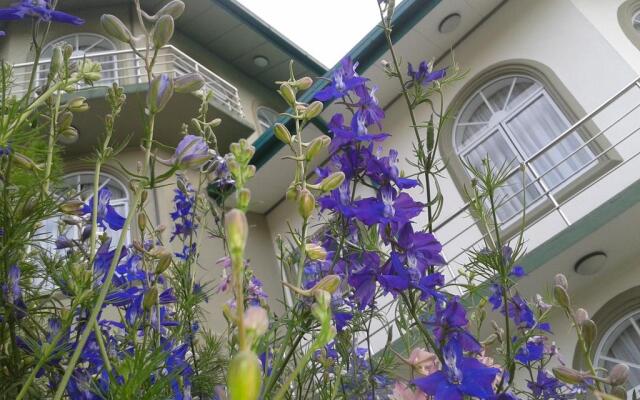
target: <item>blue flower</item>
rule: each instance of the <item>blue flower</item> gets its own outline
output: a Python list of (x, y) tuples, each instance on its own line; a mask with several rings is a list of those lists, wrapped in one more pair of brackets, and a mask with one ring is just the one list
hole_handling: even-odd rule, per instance
[(210, 149), (203, 137), (192, 135), (186, 135), (179, 143), (172, 158), (172, 163), (181, 169), (195, 169), (199, 168), (204, 164), (211, 159)]
[(11, 7), (0, 9), (0, 20), (18, 20), (23, 19), (26, 17), (32, 17), (47, 22), (51, 21), (76, 25), (82, 25), (85, 21), (78, 17), (52, 9), (50, 0), (23, 0)]
[(525, 346), (521, 347), (516, 354), (515, 359), (525, 365), (530, 363), (534, 361), (538, 361), (542, 359), (544, 355), (544, 342), (542, 338), (533, 338), (528, 340)]
[(417, 72), (415, 71), (412, 64), (408, 62), (408, 74), (412, 79), (413, 83), (425, 86), (433, 82), (441, 79), (445, 77), (446, 73), (446, 68), (444, 68), (439, 70), (433, 71), (433, 66), (425, 61), (420, 62)]
[(348, 282), (354, 289), (353, 297), (358, 302), (360, 310), (364, 310), (372, 301), (375, 293), (377, 277), (379, 272), (380, 260), (379, 256), (375, 253), (371, 252), (367, 252), (362, 255), (360, 260), (353, 259), (352, 262), (355, 266), (352, 273), (349, 275)]
[(462, 347), (457, 341), (449, 341), (445, 346), (443, 351), (444, 363), (441, 370), (422, 378), (415, 379), (412, 383), (425, 393), (431, 396), (436, 400), (463, 400), (465, 396), (472, 396), (481, 399), (488, 399), (493, 397), (493, 382), (500, 371), (496, 368), (487, 367), (475, 358), (463, 356)]
[[(108, 227), (115, 231), (121, 230), (123, 227), (126, 219), (117, 213), (117, 212), (110, 204), (112, 194), (108, 188), (101, 188), (98, 193), (97, 221), (98, 225), (104, 229)], [(84, 206), (81, 211), (85, 214), (93, 214), (93, 198), (92, 196)]]
[(390, 135), (386, 133), (371, 134), (368, 131), (365, 124), (366, 117), (362, 113), (358, 114), (360, 117), (354, 116), (352, 119), (351, 126), (344, 126), (344, 116), (340, 113), (335, 113), (328, 124), (329, 132), (333, 135), (329, 150), (334, 151), (346, 145), (353, 145), (362, 142), (381, 141)]
[(361, 77), (356, 73), (357, 63), (353, 63), (350, 57), (347, 57), (342, 59), (338, 67), (333, 72), (332, 80), (329, 85), (317, 93), (315, 97), (317, 100), (324, 101), (332, 100), (343, 97), (350, 91), (364, 84), (368, 79)]
[(2, 285), (3, 299), (6, 304), (8, 304), (14, 308), (17, 318), (20, 319), (26, 316), (27, 307), (24, 301), (20, 282), (21, 278), (21, 269), (16, 265), (14, 264), (9, 267), (8, 274), (8, 279), (6, 283)]
[(438, 266), (446, 263), (442, 255), (442, 246), (433, 234), (425, 232), (414, 232), (413, 227), (411, 223), (406, 223), (399, 229), (397, 243), (400, 248), (404, 250), (407, 263), (410, 267), (415, 268), (424, 274), (428, 266)]
[(372, 197), (359, 200), (355, 202), (355, 208), (354, 213), (357, 218), (367, 225), (394, 223), (399, 226), (405, 225), (408, 221), (420, 214), (423, 208), (423, 204), (413, 200), (409, 194), (405, 193), (397, 194), (396, 190), (389, 186), (386, 186), (380, 189), (377, 197)]
[[(177, 189), (174, 190), (175, 194), (173, 199), (175, 210), (169, 214), (174, 223), (174, 228), (170, 240), (173, 241), (175, 237), (179, 237), (183, 240), (185, 240), (194, 233), (198, 226), (195, 222), (196, 202), (195, 192), (191, 184), (187, 182), (184, 184), (185, 190)], [(179, 177), (178, 179), (184, 180), (183, 178)]]

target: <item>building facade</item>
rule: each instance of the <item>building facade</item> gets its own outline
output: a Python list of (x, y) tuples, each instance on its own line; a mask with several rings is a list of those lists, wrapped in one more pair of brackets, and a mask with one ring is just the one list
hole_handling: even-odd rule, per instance
[[(443, 132), (438, 154), (447, 166), (441, 189), (446, 201), (434, 233), (443, 244), (449, 278), (465, 263), (465, 251), (480, 245), (485, 232), (470, 215), (464, 192), (471, 181), (462, 162), (475, 163), (487, 156), (496, 164), (515, 162), (513, 172), (504, 191), (509, 200), (498, 212), (506, 234), (513, 232), (525, 207), (527, 252), (522, 262), (528, 273), (519, 286), (527, 296), (547, 292), (556, 273), (564, 273), (570, 278), (572, 302), (590, 311), (599, 327), (596, 360), (606, 366), (621, 361), (631, 366), (631, 386), (640, 386), (640, 232), (636, 221), (640, 221), (640, 39), (640, 0), (404, 0), (396, 10), (394, 39), (397, 50), (407, 62), (434, 59), (438, 67), (451, 66), (452, 58), (469, 73), (449, 89), (443, 106), (455, 116)], [(276, 308), (282, 299), (274, 239), (288, 231), (287, 222), (296, 223), (295, 205), (283, 199), (294, 172), (273, 133), (272, 125), (284, 105), (275, 94), (273, 82), (288, 76), (288, 59), (294, 59), (297, 75), (332, 76), (319, 64), (233, 0), (189, 0), (172, 43), (162, 50), (160, 68), (175, 74), (199, 71), (214, 94), (212, 113), (224, 119), (218, 135), (222, 147), (247, 136), (257, 148), (254, 162), (259, 169), (251, 184), (253, 203), (249, 220), (252, 227), (248, 254), (257, 276), (263, 280)], [(104, 72), (102, 85), (116, 80), (127, 89), (130, 105), (119, 128), (120, 132), (137, 132), (143, 79), (134, 55), (103, 37), (97, 20), (106, 11), (121, 17), (135, 34), (138, 28), (129, 2), (101, 0), (63, 0), (62, 6), (88, 21), (80, 29), (56, 25), (51, 33), (52, 42), (69, 41), (77, 53), (101, 61)], [(380, 60), (391, 58), (377, 27), (348, 54), (360, 63), (358, 72), (379, 86), (377, 97), (386, 110), (385, 130), (393, 135), (385, 145), (399, 150), (403, 169), (411, 169), (403, 158), (412, 156), (412, 132), (395, 81), (386, 77)], [(93, 110), (77, 121), (81, 139), (66, 152), (69, 184), (83, 186), (88, 165), (75, 160), (89, 152), (95, 141), (97, 116), (105, 114), (104, 88), (82, 89)], [(11, 39), (0, 43), (0, 55), (19, 71), (29, 69), (34, 55), (26, 49), (30, 34), (26, 27), (11, 23), (5, 29)], [(176, 117), (196, 109), (198, 99), (181, 97), (173, 101), (157, 135), (169, 145), (176, 145), (180, 127)], [(575, 340), (559, 312), (551, 317), (557, 343), (566, 361), (580, 367)], [(221, 270), (214, 263), (224, 252), (213, 240), (201, 256), (203, 277), (216, 280)], [(121, 208), (127, 208), (128, 189), (113, 165), (104, 176), (105, 184), (111, 185)], [(169, 189), (154, 192), (153, 212), (159, 223), (168, 220), (173, 195)], [(120, 161), (133, 170), (140, 155), (135, 145), (120, 155)], [(219, 298), (210, 299), (210, 326), (224, 323), (218, 307)], [(305, 129), (308, 138), (324, 132), (322, 122)], [(321, 119), (328, 120), (341, 106), (327, 104)], [(149, 0), (142, 4), (153, 12), (163, 1)], [(380, 331), (377, 344), (385, 342), (386, 332)], [(518, 174), (523, 163), (527, 172)], [(429, 115), (425, 108), (418, 115)]]

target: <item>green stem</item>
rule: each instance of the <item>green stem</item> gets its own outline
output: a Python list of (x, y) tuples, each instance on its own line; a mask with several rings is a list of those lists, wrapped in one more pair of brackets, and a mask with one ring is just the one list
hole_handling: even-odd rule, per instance
[(46, 163), (45, 170), (45, 179), (43, 187), (43, 196), (48, 195), (51, 178), (51, 173), (53, 161), (53, 154), (55, 146), (56, 135), (56, 131), (57, 119), (60, 107), (61, 99), (61, 94), (57, 93), (55, 100), (55, 104), (52, 110), (50, 124), (49, 136), (48, 141), (48, 147)]
[(299, 374), (303, 369), (309, 367), (307, 365), (316, 351), (317, 350), (322, 347), (321, 342), (318, 337), (313, 343), (309, 350), (297, 364), (296, 368), (293, 372), (285, 381), (281, 386), (275, 396), (273, 400), (280, 400), (284, 398), (289, 389), (289, 387), (293, 381)]
[(413, 304), (410, 300), (405, 293), (400, 293), (403, 301), (407, 307), (415, 323), (426, 342), (439, 359), (442, 365), (446, 365), (444, 359), (440, 350), (436, 345), (436, 343), (429, 332), (425, 328), (417, 315)]

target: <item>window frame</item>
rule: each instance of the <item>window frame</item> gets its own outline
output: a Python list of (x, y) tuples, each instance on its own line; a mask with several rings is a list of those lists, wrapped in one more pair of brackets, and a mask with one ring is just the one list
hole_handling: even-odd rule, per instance
[[(573, 125), (570, 118), (553, 96), (545, 82), (531, 75), (517, 72), (508, 72), (497, 75), (477, 86), (473, 90), (466, 93), (465, 99), (458, 111), (452, 125), (451, 132), (451, 143), (454, 155), (460, 161), (468, 162), (468, 155), (472, 153), (473, 149), (495, 135), (499, 135), (516, 157), (508, 173), (513, 174), (524, 160), (530, 159), (522, 144), (518, 142), (513, 130), (507, 125), (539, 99), (544, 98), (567, 128)], [(566, 196), (567, 191), (571, 191), (584, 180), (586, 176), (592, 176), (594, 172), (604, 160), (597, 160), (605, 157), (593, 149), (597, 147), (597, 140), (590, 140), (591, 135), (584, 132), (585, 128), (579, 128), (574, 132), (586, 145), (580, 148), (589, 151), (590, 157), (596, 159), (573, 174), (561, 184), (550, 189), (544, 181), (544, 176), (538, 179), (542, 174), (537, 171), (533, 163), (529, 163), (526, 173), (527, 177), (530, 181), (526, 188), (535, 188), (540, 194), (535, 200), (526, 203), (525, 208), (527, 215), (533, 214), (537, 215), (549, 210), (557, 201)], [(457, 142), (458, 135), (462, 133), (460, 128), (466, 124), (459, 120), (478, 95), (492, 115), (483, 128), (473, 134), (472, 138), (460, 147)], [(498, 81), (513, 79), (509, 93), (502, 110), (495, 111), (493, 106), (483, 91)], [(524, 97), (510, 110), (506, 110), (514, 87), (518, 79), (525, 79), (532, 82), (536, 87)], [(520, 210), (500, 223), (508, 230), (518, 223), (523, 210)], [(518, 196), (522, 197), (522, 186), (513, 190), (517, 193), (509, 197), (508, 201)], [(492, 121), (493, 116), (498, 112), (503, 112), (502, 117), (496, 121)], [(467, 169), (463, 168), (466, 179), (472, 178)], [(582, 150), (573, 151), (567, 160), (579, 153)], [(553, 166), (561, 165), (565, 160)], [(559, 133), (565, 133), (566, 129)], [(568, 134), (566, 138), (572, 137)]]
[[(279, 117), (279, 113), (277, 111), (270, 107), (262, 105), (256, 108), (256, 127), (259, 134), (263, 133), (273, 126)], [(261, 113), (265, 111), (269, 113), (273, 113), (275, 117), (271, 123), (271, 124), (267, 126), (263, 126), (261, 122)]]

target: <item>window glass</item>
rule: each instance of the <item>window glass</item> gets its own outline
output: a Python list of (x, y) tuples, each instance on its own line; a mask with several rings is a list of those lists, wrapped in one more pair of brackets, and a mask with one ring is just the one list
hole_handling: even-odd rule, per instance
[(596, 356), (596, 366), (606, 368), (610, 370), (613, 366), (620, 363), (630, 366), (630, 376), (626, 386), (630, 393), (634, 389), (638, 390), (640, 386), (640, 313), (636, 312), (622, 319), (611, 327), (605, 334), (599, 346)]
[(263, 132), (267, 130), (274, 124), (278, 117), (278, 113), (274, 110), (270, 108), (262, 106), (257, 109), (257, 117), (258, 125), (259, 132)]

